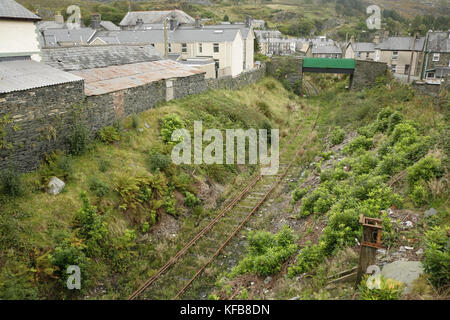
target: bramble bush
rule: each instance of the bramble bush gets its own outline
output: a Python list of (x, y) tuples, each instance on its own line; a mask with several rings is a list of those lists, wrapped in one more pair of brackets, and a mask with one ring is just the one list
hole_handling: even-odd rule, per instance
[(425, 272), (429, 274), (432, 284), (436, 287), (444, 286), (450, 283), (450, 251), (449, 240), (450, 226), (446, 225), (447, 226), (435, 226), (425, 233), (425, 249), (423, 265)]
[(346, 154), (352, 154), (357, 151), (360, 150), (368, 150), (374, 147), (374, 143), (372, 138), (368, 138), (364, 136), (359, 136), (355, 138), (350, 142), (350, 143), (343, 148), (343, 153)]
[(248, 238), (249, 243), (246, 256), (241, 260), (239, 264), (232, 269), (229, 276), (232, 278), (240, 274), (251, 273), (266, 276), (280, 272), (282, 264), (297, 250), (297, 246), (295, 242), (293, 231), (288, 227), (284, 225), (283, 229), (276, 234), (264, 231), (249, 232)]

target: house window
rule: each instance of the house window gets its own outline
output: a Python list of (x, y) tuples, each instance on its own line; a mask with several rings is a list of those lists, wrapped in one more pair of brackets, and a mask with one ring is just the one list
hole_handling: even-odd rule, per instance
[(434, 52), (432, 61), (434, 62), (438, 62), (440, 58), (440, 54), (439, 53), (435, 53)]
[(181, 48), (182, 53), (187, 53), (187, 44), (186, 43), (182, 43), (182, 50)]
[(427, 74), (427, 78), (434, 78), (435, 77), (435, 73), (433, 72), (428, 72)]
[(398, 58), (398, 51), (394, 51), (392, 54), (392, 60), (397, 60)]
[(397, 65), (391, 65), (391, 71), (392, 73), (396, 73), (397, 69)]
[(202, 50), (202, 43), (199, 43), (199, 53), (200, 53), (204, 52)]
[(171, 53), (172, 51), (171, 45), (169, 42), (168, 47), (168, 52)]
[(213, 46), (213, 51), (214, 53), (218, 53), (219, 51), (219, 43), (214, 43)]

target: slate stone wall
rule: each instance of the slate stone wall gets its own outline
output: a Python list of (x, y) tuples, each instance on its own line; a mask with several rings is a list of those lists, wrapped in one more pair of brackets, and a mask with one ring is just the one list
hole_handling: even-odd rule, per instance
[[(0, 117), (9, 116), (15, 124), (20, 125), (20, 130), (14, 131), (10, 125), (6, 126), (4, 140), (2, 136), (2, 129), (0, 124), (0, 143), (2, 139), (8, 143), (12, 143), (12, 149), (0, 149), (0, 170), (12, 167), (22, 172), (32, 170), (38, 167), (45, 155), (58, 149), (67, 150), (69, 146), (68, 142), (75, 123), (82, 123), (89, 131), (92, 138), (100, 129), (132, 114), (136, 114), (155, 107), (166, 99), (166, 80), (161, 80), (146, 85), (96, 96), (85, 96), (83, 81), (3, 94), (0, 94)], [(256, 82), (265, 75), (265, 67), (243, 74), (235, 78), (227, 77), (219, 79), (204, 79), (204, 74), (194, 75), (189, 77), (174, 79), (173, 84), (174, 98), (181, 98), (187, 95), (198, 94), (211, 89), (236, 89)]]
[(4, 142), (13, 144), (11, 149), (0, 148), (0, 169), (14, 167), (20, 171), (27, 171), (36, 168), (42, 159), (43, 155), (59, 148), (65, 148), (67, 141), (67, 137), (70, 132), (75, 106), (80, 104), (84, 98), (84, 81), (76, 82), (4, 94), (0, 94), (0, 119), (8, 115), (15, 123), (20, 128), (15, 132), (10, 125), (5, 126), (1, 125), (0, 130), (5, 133)]
[(299, 95), (301, 94), (302, 86), (302, 57), (292, 56), (281, 56), (279, 57), (272, 57), (270, 62), (267, 65), (267, 74), (279, 80), (287, 89), (292, 91)]
[(355, 63), (355, 73), (354, 71), (351, 87), (352, 90), (359, 90), (370, 87), (374, 86), (377, 78), (381, 76), (386, 75), (387, 69), (387, 65), (386, 63), (370, 61), (360, 60), (356, 60)]

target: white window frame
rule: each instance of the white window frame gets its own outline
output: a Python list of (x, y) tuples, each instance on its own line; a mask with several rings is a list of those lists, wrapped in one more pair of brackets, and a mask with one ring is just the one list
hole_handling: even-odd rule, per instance
[(433, 56), (432, 61), (435, 62), (439, 62), (440, 58), (440, 53), (434, 53)]
[(199, 43), (199, 53), (203, 53), (203, 50), (202, 43)]
[(187, 53), (187, 44), (186, 43), (182, 43), (181, 46), (181, 52), (183, 53)]
[(220, 47), (219, 43), (213, 43), (213, 52), (215, 53), (219, 53), (220, 51)]
[(393, 51), (392, 54), (392, 60), (398, 60), (399, 52), (397, 51)]
[(172, 50), (171, 43), (168, 43), (168, 53), (172, 53)]
[(397, 65), (391, 65), (391, 71), (392, 73), (396, 73), (397, 71)]

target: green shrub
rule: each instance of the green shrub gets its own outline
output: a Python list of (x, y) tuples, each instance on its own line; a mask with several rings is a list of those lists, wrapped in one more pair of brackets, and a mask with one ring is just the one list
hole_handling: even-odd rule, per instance
[(153, 172), (158, 171), (156, 170), (164, 171), (170, 166), (171, 162), (171, 157), (167, 155), (161, 153), (155, 150), (151, 150), (149, 153), (148, 161), (148, 165), (149, 169)]
[(24, 189), (23, 185), (21, 181), (21, 176), (13, 169), (7, 169), (9, 170), (4, 170), (0, 171), (0, 192), (5, 195), (12, 197), (16, 197), (22, 195)]
[(92, 255), (92, 256), (100, 254), (101, 247), (104, 242), (107, 235), (107, 224), (103, 220), (102, 216), (97, 213), (97, 208), (91, 205), (86, 193), (82, 192), (80, 196), (82, 201), (82, 207), (76, 213), (74, 217), (73, 226), (76, 234), (78, 238), (83, 239), (88, 255)]
[(95, 176), (91, 176), (88, 180), (89, 189), (94, 192), (95, 196), (102, 197), (109, 193), (111, 189), (109, 185)]
[(65, 241), (61, 246), (57, 246), (52, 253), (48, 255), (49, 262), (55, 267), (54, 274), (58, 277), (61, 284), (66, 289), (66, 283), (69, 276), (66, 271), (70, 265), (74, 265), (79, 267), (81, 272), (81, 280), (85, 279), (86, 271), (86, 267), (89, 260), (86, 256), (81, 246), (76, 245), (67, 241)]
[(131, 122), (133, 128), (136, 129), (138, 129), (140, 121), (139, 117), (137, 115), (133, 114), (131, 120), (132, 120), (132, 124)]
[(160, 120), (160, 125), (161, 129), (160, 133), (163, 141), (170, 144), (174, 143), (178, 143), (171, 140), (172, 134), (175, 130), (180, 129), (184, 127), (184, 123), (177, 114), (169, 114), (165, 116)]
[(308, 187), (304, 188), (296, 188), (293, 193), (293, 201), (297, 202), (298, 201), (304, 196), (308, 193), (311, 188), (309, 185)]
[(69, 152), (74, 155), (79, 155), (83, 153), (86, 149), (88, 143), (89, 137), (89, 132), (87, 128), (83, 125), (81, 124), (76, 124), (73, 128), (69, 135)]
[(166, 197), (166, 199), (163, 205), (164, 208), (166, 212), (167, 213), (172, 215), (175, 216), (177, 215), (176, 202), (176, 201), (173, 195)]
[(331, 134), (331, 142), (333, 146), (336, 145), (337, 145), (343, 142), (345, 137), (345, 132), (341, 127), (337, 126), (338, 127), (335, 127)]
[(344, 154), (351, 154), (358, 150), (368, 150), (374, 147), (374, 143), (372, 138), (368, 138), (364, 136), (359, 136), (355, 138), (349, 143), (349, 144), (345, 146), (343, 150)]
[(43, 180), (43, 184), (46, 185), (49, 180), (54, 176), (66, 181), (70, 179), (72, 175), (73, 171), (73, 160), (71, 156), (64, 155), (61, 151), (53, 152), (45, 157), (45, 163), (39, 169), (39, 173)]
[(314, 270), (325, 258), (324, 254), (323, 249), (320, 245), (311, 245), (309, 242), (308, 245), (301, 249), (300, 253), (296, 256), (296, 265), (289, 267), (288, 273), (289, 277), (292, 277), (306, 272), (310, 272)]
[(196, 206), (200, 204), (201, 202), (199, 198), (198, 198), (193, 194), (189, 192), (185, 192), (185, 196), (184, 203), (187, 207), (191, 208)]
[(443, 171), (442, 166), (440, 160), (431, 156), (423, 158), (416, 163), (412, 166), (408, 168), (408, 172), (407, 179), (409, 186), (414, 186), (416, 182), (421, 181), (429, 182), (428, 181), (433, 178), (443, 176)]
[(241, 262), (230, 271), (230, 276), (233, 277), (239, 274), (251, 273), (266, 276), (280, 272), (282, 264), (297, 250), (297, 245), (295, 244), (293, 232), (289, 227), (284, 226), (282, 230), (275, 235), (269, 232), (263, 231), (250, 232), (248, 236), (249, 242), (246, 256), (240, 261)]
[(125, 272), (133, 262), (135, 257), (137, 256), (137, 252), (133, 249), (136, 245), (135, 241), (137, 237), (135, 231), (133, 230), (126, 229), (123, 235), (111, 239), (112, 244), (109, 248), (109, 257), (111, 260), (113, 270), (117, 272)]
[(365, 275), (362, 280), (359, 289), (360, 296), (362, 300), (398, 300), (402, 293), (404, 287), (402, 283), (398, 281), (390, 279), (386, 279), (383, 275), (379, 275), (379, 280), (375, 279), (374, 281), (376, 282), (375, 287), (370, 286), (366, 285), (369, 280), (369, 275)]
[(118, 127), (110, 126), (106, 126), (100, 130), (98, 134), (101, 141), (105, 143), (112, 143), (118, 141), (120, 141), (120, 131), (116, 128)]
[(450, 240), (449, 236), (450, 232), (450, 226), (435, 226), (425, 233), (425, 249), (423, 265), (424, 267), (424, 271), (430, 275), (430, 279), (433, 285), (436, 287), (447, 285), (450, 283), (450, 248), (449, 244)]
[(419, 207), (424, 205), (429, 201), (427, 201), (430, 195), (430, 193), (424, 185), (420, 183), (416, 183), (412, 188), (411, 193), (410, 191), (410, 196), (413, 201), (415, 205)]

